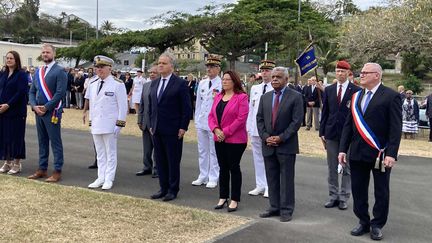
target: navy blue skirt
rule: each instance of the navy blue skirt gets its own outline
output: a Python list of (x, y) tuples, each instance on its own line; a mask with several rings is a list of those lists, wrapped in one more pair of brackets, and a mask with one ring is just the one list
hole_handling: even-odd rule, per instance
[(4, 117), (0, 115), (0, 160), (4, 160), (25, 159), (25, 135), (26, 121), (26, 117)]

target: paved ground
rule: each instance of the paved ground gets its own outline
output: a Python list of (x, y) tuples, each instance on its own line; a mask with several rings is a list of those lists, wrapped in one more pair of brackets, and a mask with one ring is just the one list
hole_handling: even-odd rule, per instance
[[(269, 219), (260, 219), (256, 216), (267, 208), (267, 199), (261, 197), (251, 197), (246, 194), (255, 184), (251, 151), (246, 151), (241, 162), (243, 175), (242, 198), (238, 211), (233, 214), (247, 217), (252, 219), (251, 224), (214, 240), (218, 242), (339, 242), (359, 242), (370, 241), (369, 236), (353, 237), (349, 235), (350, 229), (356, 225), (357, 221), (352, 211), (352, 201), (347, 211), (341, 211), (337, 209), (324, 209), (323, 204), (327, 199), (326, 170), (326, 162), (322, 159), (311, 158), (298, 156), (296, 167), (296, 206), (293, 221), (286, 223), (280, 223), (277, 218)], [(389, 220), (384, 230), (385, 241), (392, 242), (432, 242), (431, 230), (432, 220), (432, 182), (430, 173), (432, 172), (432, 159), (428, 158), (406, 157), (401, 157), (399, 162), (391, 177), (391, 203)], [(140, 139), (130, 136), (121, 136), (118, 144), (119, 150), (119, 160), (115, 184), (111, 192), (146, 198), (158, 190), (158, 181), (148, 176), (142, 177), (135, 176), (135, 172), (142, 168), (142, 145)], [(86, 169), (94, 157), (91, 137), (89, 133), (65, 129), (62, 132), (65, 151), (65, 162), (61, 184), (85, 187), (96, 178), (96, 170)], [(181, 189), (177, 200), (171, 202), (177, 205), (199, 208), (214, 211), (213, 206), (218, 202), (218, 189), (207, 189), (203, 187), (193, 187), (190, 183), (198, 175), (197, 154), (196, 144), (185, 144), (183, 149)], [(34, 126), (28, 126), (26, 139), (27, 145), (27, 159), (24, 163), (22, 176), (29, 176), (37, 167), (37, 143), (36, 130)]]

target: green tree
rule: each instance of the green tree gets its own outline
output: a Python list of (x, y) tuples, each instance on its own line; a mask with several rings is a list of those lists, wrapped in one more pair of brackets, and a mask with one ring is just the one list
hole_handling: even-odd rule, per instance
[(422, 85), (422, 81), (415, 76), (411, 74), (405, 76), (404, 80), (399, 81), (398, 80), (397, 85), (403, 85), (405, 88), (405, 90), (412, 90), (414, 94), (420, 94), (424, 89), (424, 87)]
[(367, 61), (391, 54), (396, 54), (404, 52), (414, 53), (419, 52), (430, 54), (432, 53), (432, 45), (430, 45), (432, 33), (432, 10), (430, 0), (388, 0), (389, 4), (387, 7), (377, 7), (345, 19), (344, 23), (340, 28), (340, 37), (337, 39), (343, 52), (351, 53), (352, 59), (363, 63)]
[(402, 64), (402, 72), (406, 74), (412, 74), (421, 79), (425, 78), (427, 73), (432, 71), (432, 53), (426, 53), (418, 51), (414, 52), (405, 52), (402, 56), (403, 59)]
[(104, 22), (103, 20), (101, 27), (100, 26), (100, 31), (101, 31), (103, 35), (110, 35), (116, 31), (117, 29), (113, 23), (107, 20), (105, 20)]
[(215, 17), (209, 18), (203, 28), (204, 32), (200, 37), (202, 45), (210, 52), (225, 56), (230, 63), (230, 68), (233, 69), (235, 60), (239, 57), (248, 54), (264, 53), (263, 49), (265, 42), (270, 42), (274, 54), (273, 59), (284, 58), (288, 64), (292, 65), (297, 52), (297, 43), (301, 41), (301, 46), (306, 46), (308, 43), (308, 30), (310, 29), (318, 40), (333, 33), (331, 23), (321, 14), (312, 7), (309, 2), (302, 2), (302, 13), (301, 17), (302, 21), (299, 24), (297, 20), (298, 1), (292, 0), (271, 0), (267, 1), (253, 0), (240, 0), (238, 4), (230, 6), (224, 11), (214, 14)]

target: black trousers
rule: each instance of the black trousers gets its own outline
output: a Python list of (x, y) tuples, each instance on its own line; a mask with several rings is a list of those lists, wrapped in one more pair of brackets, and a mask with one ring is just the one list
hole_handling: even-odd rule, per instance
[(170, 193), (177, 196), (179, 190), (180, 172), (180, 164), (182, 153), (183, 139), (178, 139), (178, 135), (163, 135), (155, 134), (153, 137), (154, 147), (154, 151), (155, 155), (158, 174), (159, 178), (160, 190), (163, 193)]
[[(386, 223), (388, 217), (389, 207), (389, 185), (391, 169), (386, 168), (385, 172), (382, 172), (378, 169), (374, 169), (375, 161), (371, 162), (350, 160), (351, 172), (352, 194), (353, 197), (354, 205), (353, 211), (359, 219), (359, 223), (366, 226), (382, 228)], [(370, 221), (368, 198), (368, 192), (371, 170), (374, 180), (374, 191), (375, 203), (373, 207), (373, 214), (374, 218)]]
[(278, 154), (274, 153), (273, 155), (264, 157), (264, 161), (267, 180), (269, 192), (269, 198), (270, 206), (269, 211), (274, 212), (280, 212), (281, 215), (291, 216), (293, 214), (295, 203), (295, 191), (294, 186), (295, 166), (296, 154)]
[(236, 144), (221, 142), (215, 142), (215, 148), (219, 166), (220, 168), (219, 182), (220, 194), (219, 198), (224, 199), (229, 198), (230, 192), (230, 176), (231, 178), (231, 199), (238, 202), (240, 201), (241, 193), (242, 176), (240, 168), (240, 164), (241, 158), (245, 150), (247, 145), (246, 143), (240, 144)]

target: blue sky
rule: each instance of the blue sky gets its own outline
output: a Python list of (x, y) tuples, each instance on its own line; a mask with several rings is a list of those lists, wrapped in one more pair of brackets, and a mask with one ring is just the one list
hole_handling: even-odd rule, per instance
[[(174, 10), (192, 13), (204, 6), (211, 3), (233, 3), (237, 0), (220, 0), (216, 1), (204, 0), (99, 0), (99, 27), (103, 20), (108, 20), (113, 23), (117, 28), (126, 28), (134, 30), (146, 29), (151, 27), (145, 21), (156, 15), (161, 14), (170, 10)], [(65, 12), (69, 14), (74, 14), (86, 20), (92, 25), (96, 25), (96, 4), (97, 0), (40, 0), (40, 11), (46, 13), (59, 17), (61, 12)], [(355, 4), (362, 9), (366, 9), (370, 6), (378, 5), (381, 0), (354, 0)]]

